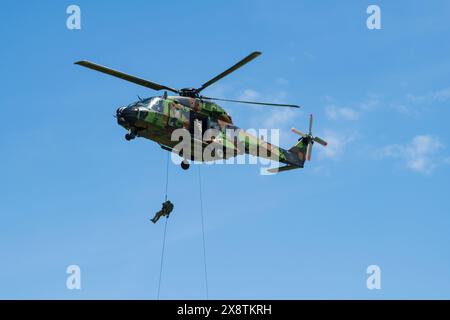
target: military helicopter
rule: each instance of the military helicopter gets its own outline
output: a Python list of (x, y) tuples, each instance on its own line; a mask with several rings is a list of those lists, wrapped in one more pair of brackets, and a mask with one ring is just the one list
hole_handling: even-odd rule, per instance
[[(189, 132), (191, 140), (200, 144), (202, 151), (214, 145), (213, 151), (219, 150), (223, 152), (212, 152), (213, 159), (225, 159), (246, 153), (275, 160), (286, 165), (276, 168), (270, 168), (269, 172), (274, 172), (303, 168), (305, 160), (310, 160), (312, 148), (314, 141), (326, 147), (327, 142), (320, 138), (312, 135), (312, 113), (310, 117), (309, 130), (307, 134), (292, 128), (292, 132), (301, 135), (294, 146), (287, 150), (267, 142), (261, 137), (254, 136), (240, 129), (234, 125), (231, 117), (224, 109), (213, 101), (220, 101), (267, 106), (299, 108), (299, 105), (227, 99), (210, 97), (199, 95), (203, 90), (259, 56), (261, 52), (255, 51), (244, 58), (229, 68), (203, 84), (198, 88), (188, 88), (176, 89), (140, 78), (87, 61), (79, 61), (74, 63), (157, 91), (164, 90), (164, 95), (141, 99), (126, 106), (120, 106), (116, 111), (117, 123), (128, 131), (125, 136), (127, 142), (138, 137), (143, 137), (154, 141), (160, 145), (162, 149), (179, 154), (183, 159), (180, 166), (186, 171), (189, 167), (189, 160), (199, 160), (191, 154), (185, 153), (178, 147), (179, 141), (172, 141), (172, 133), (178, 129), (184, 129)], [(197, 139), (194, 135), (196, 129), (200, 129), (202, 133), (212, 128), (217, 132), (213, 137)], [(231, 129), (237, 132), (232, 138), (228, 133)], [(168, 96), (167, 90), (178, 95)], [(200, 158), (201, 161), (212, 160)]]

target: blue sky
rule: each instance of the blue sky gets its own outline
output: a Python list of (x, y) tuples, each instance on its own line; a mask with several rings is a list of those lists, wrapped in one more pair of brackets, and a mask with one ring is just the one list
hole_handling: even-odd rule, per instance
[[(30, 2), (4, 1), (0, 13), (1, 64), (0, 189), (0, 298), (124, 299), (154, 299), (157, 291), (163, 223), (151, 224), (149, 220), (164, 198), (166, 154), (155, 143), (140, 138), (128, 143), (112, 115), (117, 107), (136, 100), (136, 95), (153, 96), (153, 91), (72, 65), (83, 58), (174, 87), (197, 86), (251, 52), (259, 49), (264, 54), (234, 74), (205, 90), (205, 94), (231, 98), (248, 97), (301, 104), (301, 111), (222, 104), (241, 128), (273, 127), (281, 129), (281, 146), (290, 147), (298, 138), (286, 130), (292, 126), (306, 131), (309, 111), (315, 114), (314, 132), (331, 142), (327, 150), (315, 145), (313, 160), (303, 169), (272, 176), (260, 176), (258, 165), (201, 166), (205, 218), (207, 261), (210, 298), (335, 299), (450, 298), (450, 205), (448, 199), (450, 159), (450, 131), (448, 126), (450, 95), (450, 4), (446, 1), (315, 1), (135, 1), (131, 2), (89, 1)], [(168, 222), (166, 252), (161, 288), (161, 299), (203, 299), (205, 294), (197, 165), (185, 172), (171, 163), (169, 197), (176, 207)], [(74, 264), (82, 267), (82, 290), (66, 290), (66, 266)], [(73, 3), (81, 6), (81, 30), (66, 29), (66, 7)], [(378, 4), (381, 8), (382, 30), (366, 29), (367, 5)], [(366, 268), (373, 263), (381, 267), (381, 290), (366, 289)]]

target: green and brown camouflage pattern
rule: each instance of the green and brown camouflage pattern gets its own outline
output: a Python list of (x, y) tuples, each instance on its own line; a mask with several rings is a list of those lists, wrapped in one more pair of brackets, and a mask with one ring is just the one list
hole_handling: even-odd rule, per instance
[[(245, 153), (281, 162), (297, 168), (303, 166), (305, 159), (306, 145), (301, 139), (291, 148), (287, 150), (275, 145), (269, 143), (240, 129), (234, 125), (231, 117), (225, 110), (215, 103), (197, 98), (174, 96), (164, 96), (160, 97), (155, 97), (139, 101), (135, 103), (138, 110), (137, 119), (131, 126), (127, 123), (118, 123), (128, 130), (134, 131), (136, 135), (142, 137), (155, 141), (167, 150), (178, 151), (172, 149), (180, 142), (171, 140), (171, 135), (174, 130), (183, 128), (192, 132), (193, 128), (193, 119), (207, 120), (209, 127), (205, 129), (214, 128), (218, 130), (219, 136), (215, 137), (214, 141), (202, 141), (202, 151), (211, 143), (219, 143), (225, 152), (221, 158), (228, 158)], [(148, 109), (149, 101), (155, 98), (160, 99), (161, 106), (159, 110)], [(227, 129), (232, 129), (237, 130), (237, 136), (230, 138), (227, 134)]]

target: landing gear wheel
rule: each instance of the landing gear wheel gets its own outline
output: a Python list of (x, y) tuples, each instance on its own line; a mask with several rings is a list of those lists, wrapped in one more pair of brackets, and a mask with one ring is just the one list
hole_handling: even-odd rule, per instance
[(190, 165), (188, 161), (184, 160), (181, 162), (181, 167), (184, 171), (185, 170), (189, 169)]
[(128, 133), (125, 135), (125, 139), (128, 141), (135, 139), (136, 136), (135, 135), (131, 133)]

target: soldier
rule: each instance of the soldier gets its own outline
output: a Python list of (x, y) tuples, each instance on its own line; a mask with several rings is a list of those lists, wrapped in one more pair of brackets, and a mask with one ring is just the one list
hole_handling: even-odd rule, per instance
[(154, 218), (151, 219), (152, 222), (155, 223), (158, 221), (161, 216), (166, 216), (167, 218), (172, 211), (174, 207), (174, 206), (169, 199), (162, 204), (162, 209), (155, 214)]

